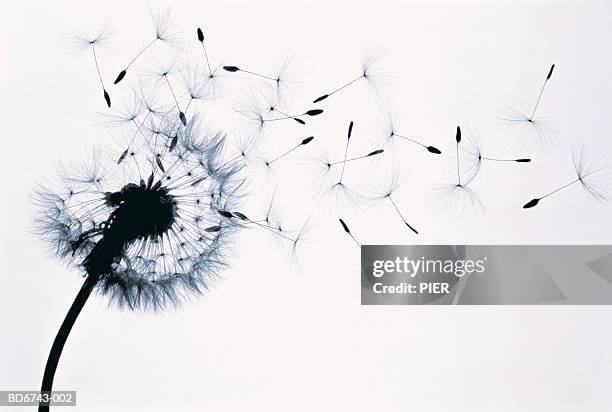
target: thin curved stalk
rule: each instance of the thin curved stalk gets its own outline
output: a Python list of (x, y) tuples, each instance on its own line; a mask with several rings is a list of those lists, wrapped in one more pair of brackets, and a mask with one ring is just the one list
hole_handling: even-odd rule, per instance
[[(45, 368), (41, 388), (41, 392), (50, 392), (52, 389), (54, 377), (64, 345), (75, 322), (86, 302), (92, 292), (98, 281), (99, 277), (87, 276), (85, 281), (74, 300), (64, 320), (61, 325), (52, 345)], [(50, 406), (41, 402), (38, 408), (38, 412), (48, 412)]]

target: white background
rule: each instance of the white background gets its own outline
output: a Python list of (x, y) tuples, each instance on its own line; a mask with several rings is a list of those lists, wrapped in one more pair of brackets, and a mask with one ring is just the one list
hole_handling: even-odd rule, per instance
[[(576, 186), (528, 212), (520, 209), (524, 202), (573, 179), (570, 148), (583, 140), (609, 152), (612, 60), (610, 56), (612, 8), (609, 2), (522, 1), (378, 2), (172, 1), (174, 23), (187, 34), (186, 53), (199, 53), (194, 28), (204, 26), (211, 59), (265, 70), (287, 53), (292, 54), (299, 79), (292, 106), (299, 110), (315, 97), (358, 75), (361, 57), (370, 50), (386, 50), (391, 100), (404, 116), (406, 131), (452, 154), (456, 124), (477, 128), (493, 151), (531, 156), (535, 161), (524, 168), (485, 167), (474, 183), (483, 197), (484, 210), (459, 213), (435, 205), (430, 195), (453, 169), (452, 156), (432, 157), (408, 145), (393, 146), (392, 157), (407, 179), (397, 198), (422, 232), (418, 238), (406, 232), (389, 207), (323, 211), (326, 203), (311, 199), (311, 188), (302, 184), (288, 185), (286, 176), (304, 176), (297, 163), (285, 174), (281, 192), (287, 218), (294, 227), (311, 214), (317, 223), (301, 253), (298, 271), (291, 266), (285, 253), (256, 231), (242, 236), (238, 256), (212, 292), (181, 309), (160, 314), (125, 313), (108, 307), (98, 295), (88, 302), (70, 336), (56, 374), (55, 389), (78, 390), (78, 410), (269, 411), (609, 411), (612, 405), (611, 309), (599, 307), (360, 307), (358, 249), (341, 231), (335, 219), (342, 215), (363, 243), (611, 244), (610, 204), (597, 204)], [(62, 36), (110, 21), (115, 30), (110, 50), (99, 53), (103, 73), (114, 103), (125, 97), (124, 90), (111, 87), (113, 77), (152, 33), (146, 2), (96, 2), (13, 3), (4, 6), (0, 20), (2, 159), (2, 270), (0, 288), (0, 389), (37, 390), (53, 337), (83, 279), (51, 258), (30, 232), (33, 209), (30, 197), (34, 183), (53, 173), (59, 159), (70, 159), (112, 139), (107, 129), (97, 126), (105, 109), (89, 53), (68, 55)], [(341, 157), (347, 123), (356, 120), (355, 137), (373, 139), (371, 126), (382, 117), (364, 83), (325, 102), (326, 115), (307, 127), (318, 138), (310, 149)], [(545, 144), (513, 139), (496, 118), (507, 104), (532, 105), (551, 62), (558, 66), (542, 99), (541, 113), (556, 131)], [(306, 137), (299, 130), (290, 142)]]

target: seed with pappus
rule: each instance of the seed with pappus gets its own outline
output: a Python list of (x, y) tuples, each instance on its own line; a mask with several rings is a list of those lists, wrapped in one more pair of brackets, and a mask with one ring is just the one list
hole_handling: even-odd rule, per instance
[(117, 84), (123, 80), (127, 74), (129, 68), (135, 63), (138, 58), (154, 44), (158, 42), (173, 43), (177, 43), (181, 41), (177, 34), (171, 31), (170, 19), (171, 14), (169, 9), (162, 13), (152, 14), (154, 22), (154, 38), (137, 53), (117, 76), (113, 84)]
[(108, 108), (111, 108), (111, 99), (109, 94), (106, 89), (101, 73), (96, 48), (103, 48), (108, 47), (108, 40), (110, 36), (110, 27), (107, 25), (100, 30), (92, 34), (86, 35), (73, 35), (68, 37), (68, 43), (72, 50), (76, 52), (91, 48), (93, 59), (95, 65), (98, 78), (100, 82), (103, 93), (103, 96)]
[(610, 167), (608, 164), (604, 163), (603, 152), (594, 153), (584, 144), (575, 150), (573, 157), (574, 170), (576, 178), (568, 183), (538, 198), (535, 198), (524, 204), (523, 208), (527, 209), (535, 207), (542, 200), (565, 189), (578, 184), (590, 195), (595, 199), (599, 201), (608, 201), (608, 191), (611, 180)]

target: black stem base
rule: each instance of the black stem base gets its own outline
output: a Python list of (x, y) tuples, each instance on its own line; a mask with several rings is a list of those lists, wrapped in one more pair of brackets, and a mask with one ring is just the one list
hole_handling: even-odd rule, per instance
[[(52, 390), (53, 380), (64, 345), (75, 322), (86, 302), (97, 283), (99, 278), (96, 276), (88, 276), (78, 293), (58, 331), (51, 348), (44, 372), (41, 388), (41, 392), (49, 392)], [(41, 402), (38, 408), (38, 412), (49, 412), (49, 405)]]

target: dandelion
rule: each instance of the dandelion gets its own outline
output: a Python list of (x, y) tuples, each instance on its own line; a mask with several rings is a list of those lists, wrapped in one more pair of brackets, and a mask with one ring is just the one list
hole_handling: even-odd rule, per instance
[(180, 41), (176, 33), (172, 32), (170, 23), (171, 13), (169, 9), (162, 13), (151, 13), (154, 21), (154, 38), (139, 51), (130, 61), (115, 79), (114, 84), (117, 84), (123, 80), (127, 74), (128, 69), (133, 65), (140, 56), (154, 44), (158, 42), (173, 43)]
[(609, 184), (610, 175), (609, 165), (603, 163), (604, 157), (604, 153), (600, 152), (593, 154), (586, 145), (582, 145), (574, 151), (573, 158), (573, 162), (576, 178), (568, 183), (538, 198), (535, 198), (524, 204), (523, 208), (527, 209), (535, 207), (542, 200), (565, 189), (578, 183), (590, 196), (599, 201), (608, 201), (607, 187)]
[(69, 37), (69, 43), (74, 51), (80, 51), (89, 48), (91, 48), (93, 58), (97, 73), (103, 92), (103, 97), (109, 109), (111, 106), (111, 101), (110, 96), (105, 87), (103, 79), (100, 70), (100, 66), (98, 61), (98, 57), (96, 53), (96, 47), (107, 47), (108, 40), (110, 36), (110, 25), (105, 25), (102, 29), (92, 34), (83, 36), (79, 35), (73, 35)]
[[(191, 296), (201, 293), (227, 264), (228, 253), (237, 230), (245, 226), (241, 220), (233, 217), (240, 205), (243, 181), (238, 175), (241, 165), (221, 160), (224, 143), (223, 134), (201, 135), (195, 118), (179, 131), (177, 141), (165, 139), (147, 139), (130, 154), (131, 161), (118, 163), (97, 153), (87, 169), (75, 172), (62, 168), (57, 186), (42, 185), (36, 190), (35, 201), (38, 210), (35, 222), (35, 231), (44, 240), (55, 255), (83, 272), (85, 280), (60, 328), (52, 346), (44, 373), (41, 390), (50, 392), (60, 356), (71, 329), (92, 291), (108, 297), (111, 304), (132, 310), (161, 310), (169, 306), (177, 306)], [(39, 411), (48, 410), (48, 405), (41, 404)], [(176, 123), (170, 119), (170, 128)]]
[(330, 92), (324, 94), (313, 100), (313, 103), (318, 103), (344, 90), (363, 79), (374, 85), (380, 75), (379, 71), (381, 70), (382, 55), (370, 55), (365, 58), (359, 75), (348, 82)]
[(507, 116), (499, 118), (502, 120), (507, 122), (519, 130), (519, 132), (523, 132), (527, 131), (534, 134), (541, 140), (546, 139), (551, 132), (551, 129), (544, 120), (535, 117), (538, 108), (545, 89), (553, 73), (556, 64), (552, 64), (544, 81), (535, 104), (530, 111), (523, 111), (510, 108)]

